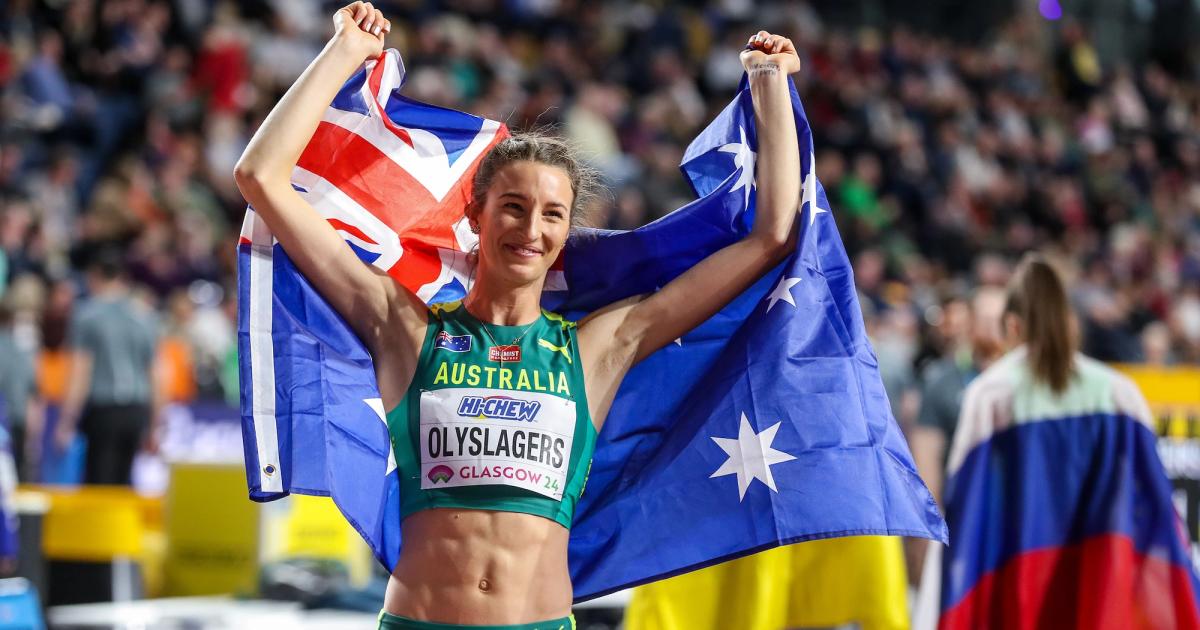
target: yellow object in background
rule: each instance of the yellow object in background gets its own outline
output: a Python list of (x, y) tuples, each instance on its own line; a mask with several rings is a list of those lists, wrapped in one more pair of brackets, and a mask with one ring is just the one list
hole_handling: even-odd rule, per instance
[(124, 486), (85, 486), (25, 485), (18, 487), (13, 497), (19, 514), (42, 514), (42, 553), (47, 560), (107, 563), (133, 562), (141, 567), (142, 594), (153, 598), (161, 593), (164, 561), (163, 503), (161, 498), (141, 496)]
[(291, 495), (286, 499), (266, 505), (262, 558), (264, 563), (292, 558), (305, 558), (335, 560), (346, 565), (353, 586), (362, 588), (369, 580), (374, 558), (365, 542), (344, 517), (330, 498), (299, 495)]
[(166, 499), (166, 523), (167, 553), (164, 571), (164, 595), (183, 596), (233, 593), (244, 594), (257, 592), (258, 566), (259, 506), (247, 499), (245, 471), (241, 465), (174, 463), (171, 467), (170, 483)]
[(896, 537), (865, 536), (818, 540), (778, 548), (637, 588), (626, 612), (625, 630), (775, 630), (832, 627), (854, 622), (863, 630), (903, 630), (909, 628), (906, 573), (901, 539)]
[(1135, 365), (1114, 366), (1133, 380), (1147, 400), (1155, 419), (1157, 435), (1176, 441), (1187, 441), (1200, 439), (1200, 369), (1181, 367), (1163, 368)]
[(42, 492), (48, 501), (48, 508), (44, 517), (42, 533), (43, 551), (48, 559), (93, 562), (111, 562), (114, 558), (139, 559), (143, 551), (143, 539), (148, 508), (143, 504), (149, 502), (127, 488), (112, 486), (90, 486), (81, 488), (73, 488), (25, 487), (27, 492)]

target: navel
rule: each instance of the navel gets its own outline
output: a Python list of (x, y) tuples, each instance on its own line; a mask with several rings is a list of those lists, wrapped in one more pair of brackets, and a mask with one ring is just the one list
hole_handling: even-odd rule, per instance
[(492, 586), (489, 580), (484, 578), (479, 581), (478, 587), (480, 591), (484, 592), (488, 592), (491, 590)]

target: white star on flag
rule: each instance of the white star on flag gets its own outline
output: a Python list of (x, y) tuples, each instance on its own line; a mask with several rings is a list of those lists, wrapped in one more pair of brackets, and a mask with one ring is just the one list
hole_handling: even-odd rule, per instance
[[(377, 415), (387, 429), (386, 415), (381, 398), (364, 399), (364, 401)], [(397, 466), (394, 451), (390, 448), (391, 444), (389, 439), (389, 449), (387, 467), (385, 473), (385, 477), (398, 467)]]
[(741, 169), (738, 179), (730, 192), (745, 189), (745, 197), (744, 202), (747, 206), (751, 190), (755, 186), (754, 176), (756, 153), (749, 148), (744, 128), (739, 127), (741, 142), (726, 144), (720, 147), (718, 151), (734, 154), (734, 165)]
[(818, 214), (831, 212), (829, 209), (819, 207), (817, 201), (817, 180), (815, 174), (815, 154), (810, 153), (810, 159), (808, 172), (806, 173), (803, 182), (801, 212), (806, 204), (809, 206), (809, 219), (810, 227), (815, 221), (815, 219)]
[(771, 445), (780, 426), (779, 422), (759, 433), (755, 433), (743, 411), (741, 415), (738, 437), (735, 439), (714, 437), (710, 438), (730, 457), (709, 478), (732, 474), (736, 474), (739, 491), (739, 502), (743, 501), (748, 487), (753, 479), (758, 479), (773, 491), (778, 492), (770, 466), (795, 459), (793, 455), (773, 449)]
[(784, 301), (795, 307), (796, 304), (790, 291), (792, 287), (800, 282), (802, 278), (796, 277), (789, 278), (785, 274), (773, 290), (766, 298), (769, 302), (767, 312), (779, 301)]

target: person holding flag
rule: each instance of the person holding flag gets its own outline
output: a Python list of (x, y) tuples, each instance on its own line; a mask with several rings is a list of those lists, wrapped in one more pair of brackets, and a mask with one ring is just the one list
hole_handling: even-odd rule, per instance
[(573, 596), (568, 564), (568, 539), (575, 506), (587, 477), (594, 444), (620, 384), (631, 367), (710, 318), (794, 251), (801, 164), (788, 75), (801, 67), (791, 40), (759, 31), (740, 55), (749, 78), (759, 142), (756, 162), (743, 164), (746, 194), (755, 186), (757, 209), (748, 235), (712, 254), (653, 293), (639, 295), (596, 309), (579, 323), (541, 308), (542, 291), (592, 185), (590, 173), (560, 140), (522, 133), (497, 141), (478, 166), (466, 212), (471, 232), (479, 237), (475, 271), (464, 300), (429, 306), (404, 286), (360, 263), (328, 221), (322, 219), (289, 180), (336, 92), (364, 61), (380, 57), (390, 24), (370, 3), (355, 2), (334, 14), (336, 34), (257, 130), (234, 172), (241, 192), (296, 266), (369, 349), (400, 475), (402, 537), (414, 542), (403, 547), (393, 571), (380, 623), (381, 628), (472, 628), (540, 629), (569, 627)]
[(1156, 451), (1153, 415), (1131, 379), (1077, 351), (1077, 332), (1063, 278), (1047, 257), (1032, 252), (1022, 260), (1009, 284), (1003, 322), (1008, 351), (967, 386), (949, 460), (945, 501), (952, 546), (934, 546), (926, 558), (914, 627), (948, 630), (983, 628), (1200, 628), (1200, 599), (1185, 527), (1174, 509), (1171, 486)]

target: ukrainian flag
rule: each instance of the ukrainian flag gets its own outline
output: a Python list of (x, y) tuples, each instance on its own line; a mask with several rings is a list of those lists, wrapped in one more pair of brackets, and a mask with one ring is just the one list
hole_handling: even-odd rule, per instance
[(773, 630), (834, 627), (853, 622), (863, 630), (907, 630), (910, 624), (907, 600), (907, 581), (901, 537), (862, 536), (819, 540), (781, 547), (636, 588), (626, 614), (626, 630)]

